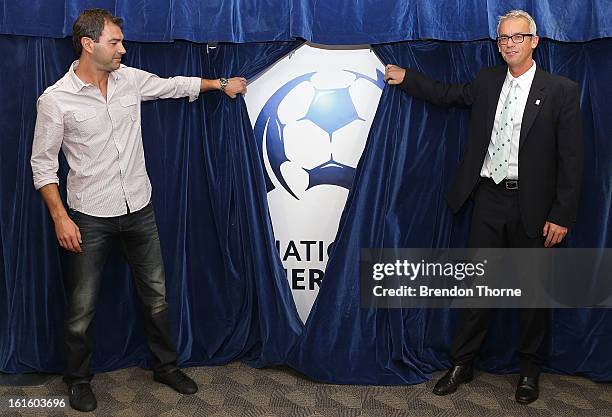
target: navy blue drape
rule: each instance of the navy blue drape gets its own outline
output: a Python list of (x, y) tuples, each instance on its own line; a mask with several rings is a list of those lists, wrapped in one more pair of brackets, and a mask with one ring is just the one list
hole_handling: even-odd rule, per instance
[(541, 36), (562, 41), (583, 41), (612, 36), (612, 5), (608, 0), (570, 1), (540, 0), (454, 0), (384, 0), (357, 2), (350, 0), (329, 0), (324, 2), (312, 0), (173, 0), (136, 2), (128, 0), (28, 0), (26, 8), (21, 0), (5, 0), (0, 8), (0, 33), (5, 34), (62, 37), (70, 35), (73, 21), (82, 10), (89, 7), (103, 7), (126, 20), (124, 32), (129, 41), (168, 41), (179, 39), (201, 42), (221, 41), (238, 42), (284, 41), (299, 38), (319, 43), (336, 44), (367, 44), (419, 39), (472, 40), (496, 37), (497, 17), (512, 9), (522, 8), (531, 13), (539, 24), (538, 32)]
[[(154, 188), (153, 201), (156, 212), (167, 278), (168, 295), (180, 364), (218, 364), (239, 358), (254, 366), (282, 363), (302, 329), (281, 264), (274, 247), (265, 194), (265, 180), (258, 164), (258, 154), (243, 99), (230, 100), (219, 92), (203, 94), (193, 105), (184, 100), (162, 100), (142, 104), (143, 135), (147, 167)], [(48, 371), (61, 372), (63, 367), (62, 336), (63, 305), (62, 268), (65, 254), (58, 248), (53, 227), (44, 204), (33, 188), (29, 161), (36, 110), (36, 97), (63, 75), (74, 58), (69, 41), (43, 38), (0, 36), (0, 49), (15, 58), (0, 63), (4, 79), (0, 93), (0, 248), (2, 255), (0, 289), (0, 370), (6, 372)], [(208, 54), (206, 46), (183, 42), (163, 45), (163, 54), (156, 44), (129, 44), (125, 63), (165, 76), (178, 75), (242, 75), (251, 77), (293, 49), (297, 43), (222, 45)], [(106, 268), (97, 316), (97, 349), (93, 362), (94, 370), (99, 371), (136, 364), (146, 365), (149, 358), (130, 275), (125, 262), (115, 255)], [(61, 182), (65, 181), (66, 167), (63, 163)]]
[[(455, 311), (443, 310), (359, 309), (359, 249), (365, 247), (464, 247), (467, 241), (470, 205), (455, 218), (447, 207), (445, 196), (467, 134), (468, 110), (439, 108), (407, 96), (399, 88), (387, 86), (383, 92), (341, 221), (334, 249), (330, 256), (325, 277), (302, 338), (291, 359), (292, 365), (312, 377), (333, 382), (387, 384), (420, 382), (429, 377), (428, 372), (448, 365), (447, 353), (456, 324)], [(609, 247), (612, 242), (611, 216), (612, 178), (612, 144), (607, 134), (612, 128), (612, 120), (600, 110), (609, 106), (612, 89), (612, 40), (608, 39), (581, 44), (540, 43), (535, 59), (542, 68), (578, 81), (582, 90), (581, 104), (585, 123), (586, 159), (583, 191), (578, 222), (568, 238), (569, 245), (576, 247)], [(612, 380), (612, 359), (608, 353), (612, 340), (612, 313), (608, 310), (559, 310), (553, 312), (553, 323), (549, 341), (548, 371), (584, 374), (596, 380)], [(447, 82), (467, 82), (473, 79), (480, 67), (502, 63), (495, 45), (491, 40), (462, 43), (420, 41), (376, 46), (375, 51), (383, 62), (419, 69), (439, 80)], [(478, 364), (482, 368), (496, 372), (516, 372), (518, 362), (514, 355), (519, 329), (515, 311), (503, 311), (498, 314)]]
[[(387, 87), (384, 91), (343, 217), (320, 294), (305, 328), (300, 324), (274, 245), (266, 201), (263, 169), (242, 99), (230, 100), (218, 92), (205, 94), (193, 105), (184, 100), (162, 100), (143, 104), (143, 132), (148, 169), (154, 188), (154, 199), (167, 274), (168, 294), (181, 364), (216, 364), (239, 358), (254, 366), (284, 362), (315, 378), (335, 382), (388, 384), (421, 382), (448, 363), (446, 353), (456, 323), (454, 312), (439, 310), (360, 310), (357, 263), (359, 247), (384, 246), (464, 246), (471, 208), (453, 217), (443, 198), (460, 155), (467, 129), (467, 110), (441, 109), (410, 98), (397, 89)], [(63, 261), (46, 208), (33, 188), (29, 162), (37, 96), (65, 72), (73, 58), (69, 40), (0, 35), (0, 50), (12, 58), (0, 62), (3, 79), (0, 91), (0, 331), (0, 372), (62, 371)], [(586, 147), (585, 177), (578, 221), (567, 242), (574, 247), (608, 247), (612, 242), (612, 142), (609, 138), (612, 121), (606, 114), (612, 95), (612, 38), (571, 45), (543, 40), (535, 56), (542, 68), (570, 77), (581, 85)], [(213, 77), (224, 75), (252, 76), (295, 47), (297, 43), (221, 45), (216, 49), (184, 41), (160, 45), (129, 43), (125, 63), (166, 76), (180, 74)], [(114, 256), (106, 271), (98, 314), (96, 372), (147, 362), (148, 355), (129, 271), (122, 260)], [(612, 316), (605, 310), (554, 310), (548, 369), (559, 372), (584, 374), (596, 380), (612, 380), (612, 359), (609, 354), (612, 331)], [(469, 42), (409, 42), (375, 47), (382, 61), (415, 67), (443, 81), (468, 81), (480, 67), (501, 62), (491, 41)], [(513, 352), (519, 328), (509, 311), (498, 316), (478, 365), (497, 373), (517, 370)]]
[[(230, 295), (243, 284), (248, 286), (247, 294), (254, 299), (249, 304), (238, 309), (235, 316), (237, 326), (249, 329), (248, 350), (244, 349), (237, 356), (255, 366), (284, 363), (286, 355), (301, 333), (303, 326), (296, 310), (283, 267), (276, 251), (266, 197), (266, 182), (260, 162), (260, 156), (243, 96), (231, 101), (225, 94), (218, 93), (208, 100), (204, 100), (207, 132), (204, 144), (207, 171), (217, 227), (217, 235), (223, 249), (221, 256), (225, 270), (224, 285), (231, 297), (216, 300), (206, 309), (214, 309), (223, 306), (235, 309), (245, 301)], [(212, 78), (235, 75), (251, 78), (297, 47), (301, 42), (255, 44), (223, 44), (208, 53), (205, 73)]]

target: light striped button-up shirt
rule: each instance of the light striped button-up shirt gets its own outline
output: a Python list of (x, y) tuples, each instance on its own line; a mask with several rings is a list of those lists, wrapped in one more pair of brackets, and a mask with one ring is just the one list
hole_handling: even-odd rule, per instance
[(176, 77), (165, 79), (144, 71), (122, 65), (109, 75), (106, 101), (95, 85), (83, 83), (73, 71), (79, 65), (76, 60), (65, 75), (39, 97), (37, 104), (37, 116), (31, 157), (34, 185), (36, 190), (50, 183), (60, 184), (57, 174), (59, 149), (63, 150), (70, 168), (67, 180), (67, 201), (70, 208), (89, 215), (100, 217), (111, 217), (126, 214), (129, 206), (130, 212), (138, 211), (149, 203), (151, 196), (151, 185), (146, 171), (141, 129), (141, 113), (140, 102), (155, 99), (189, 97), (191, 102), (199, 97), (201, 79), (196, 77)]
[[(510, 91), (510, 83), (513, 79), (517, 85), (516, 91), (516, 95), (517, 104), (515, 108), (515, 114), (512, 115), (513, 127), (510, 152), (508, 162), (508, 171), (505, 178), (510, 179), (519, 179), (519, 170), (518, 161), (520, 134), (523, 116), (530, 89), (536, 72), (536, 63), (532, 61), (533, 63), (529, 70), (515, 79), (508, 70), (507, 74), (500, 93), (495, 116), (493, 129), (491, 135), (491, 143), (495, 145), (496, 139), (496, 133), (500, 130), (502, 108), (507, 96)], [(490, 146), (485, 158), (480, 175), (489, 178), (491, 177), (491, 170), (492, 150), (494, 147)]]

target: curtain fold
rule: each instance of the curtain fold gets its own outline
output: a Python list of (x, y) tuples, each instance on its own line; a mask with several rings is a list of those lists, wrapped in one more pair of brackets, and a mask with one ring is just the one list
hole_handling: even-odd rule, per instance
[(0, 33), (5, 34), (56, 37), (61, 38), (70, 35), (73, 22), (81, 11), (90, 7), (102, 7), (125, 19), (124, 33), (128, 40), (166, 42), (179, 39), (197, 42), (237, 42), (287, 41), (297, 38), (323, 44), (367, 44), (422, 39), (465, 41), (496, 37), (497, 17), (509, 10), (522, 8), (532, 14), (538, 24), (539, 36), (562, 41), (580, 42), (612, 36), (612, 4), (607, 0), (592, 0), (585, 2), (560, 2), (552, 0), (528, 1), (484, 0), (382, 0), (363, 2), (348, 0), (318, 1), (312, 0), (172, 0), (138, 1), (120, 0), (31, 0), (26, 7), (18, 0), (4, 0), (4, 7), (0, 7)]
[[(202, 103), (205, 107), (207, 138), (204, 142), (204, 154), (209, 156), (206, 160), (206, 169), (209, 176), (209, 188), (214, 194), (213, 204), (217, 218), (218, 236), (224, 250), (222, 256), (226, 269), (225, 279), (235, 282), (245, 281), (250, 287), (249, 291), (253, 296), (253, 311), (243, 310), (238, 317), (241, 325), (250, 327), (249, 338), (241, 356), (244, 361), (254, 366), (285, 362), (286, 355), (301, 333), (303, 326), (297, 313), (282, 264), (276, 250), (267, 202), (265, 177), (258, 148), (243, 96), (231, 101), (225, 94), (218, 93)], [(276, 43), (224, 44), (208, 51), (206, 72), (212, 78), (240, 76), (250, 79), (301, 44), (301, 42)]]

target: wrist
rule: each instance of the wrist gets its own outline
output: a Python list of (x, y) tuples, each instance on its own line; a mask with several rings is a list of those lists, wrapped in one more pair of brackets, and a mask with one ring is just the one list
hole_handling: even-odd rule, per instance
[(220, 90), (220, 80), (218, 79), (208, 79), (202, 78), (201, 81), (200, 91), (203, 92), (218, 90)]
[(52, 219), (54, 223), (57, 223), (62, 221), (67, 218), (69, 218), (67, 211), (62, 207), (62, 208), (57, 210), (50, 213)]
[(51, 220), (53, 220), (53, 223), (57, 224), (60, 223), (65, 220), (71, 218), (67, 215), (69, 214), (65, 211), (62, 213), (52, 213), (51, 216)]
[(221, 77), (219, 80), (219, 89), (223, 92), (225, 92), (225, 90), (228, 84), (228, 79), (224, 77)]

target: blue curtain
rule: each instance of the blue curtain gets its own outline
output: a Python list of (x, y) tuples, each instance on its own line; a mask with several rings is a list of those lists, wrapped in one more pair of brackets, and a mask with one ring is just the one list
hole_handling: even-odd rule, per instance
[[(448, 365), (447, 351), (456, 323), (455, 312), (443, 310), (360, 310), (356, 261), (359, 247), (385, 246), (450, 247), (465, 245), (471, 207), (454, 217), (449, 212), (443, 197), (458, 161), (467, 130), (467, 110), (438, 108), (408, 97), (396, 88), (386, 87), (341, 222), (320, 294), (305, 328), (299, 320), (274, 244), (266, 200), (263, 169), (242, 98), (231, 100), (219, 93), (207, 93), (193, 105), (184, 100), (163, 100), (143, 104), (143, 136), (167, 274), (168, 295), (181, 364), (220, 364), (239, 358), (254, 366), (287, 363), (311, 377), (332, 382), (385, 384), (414, 383), (426, 380), (432, 371)], [(0, 368), (0, 372), (62, 372), (63, 269), (64, 262), (46, 208), (33, 188), (29, 163), (37, 97), (66, 71), (73, 57), (69, 40), (5, 35), (0, 36), (0, 50), (9, 58), (0, 62), (3, 79), (0, 95)], [(578, 223), (567, 240), (571, 247), (609, 247), (612, 242), (612, 142), (609, 138), (612, 121), (606, 114), (612, 95), (612, 38), (582, 43), (541, 42), (535, 57), (540, 67), (576, 80), (580, 84), (587, 157)], [(178, 14), (208, 17), (192, 27), (231, 31), (232, 36), (258, 32), (239, 18), (257, 12), (242, 1), (240, 9), (224, 7), (197, 14), (200, 3), (175, 11), (182, 3), (147, 10), (151, 3), (102, 2), (72, 3), (47, 10), (47, 3), (33, 3), (27, 16), (8, 1), (0, 11), (2, 32), (13, 23), (45, 32), (46, 36), (65, 36), (69, 23), (83, 6), (102, 5), (125, 17), (144, 19), (133, 34), (157, 27), (165, 36), (155, 40), (174, 40), (171, 28), (189, 28), (173, 20)], [(297, 46), (298, 42), (221, 44), (215, 49), (189, 42), (179, 41), (162, 45), (129, 43), (125, 63), (166, 76), (179, 74), (208, 76), (241, 75), (248, 79)], [(128, 267), (116, 256), (108, 262), (98, 313), (95, 371), (148, 364), (148, 355)], [(612, 316), (605, 310), (554, 310), (548, 370), (586, 375), (595, 380), (612, 380), (612, 359), (609, 354), (612, 331)], [(500, 62), (497, 51), (490, 41), (456, 42), (422, 41), (376, 46), (375, 50), (383, 61), (414, 67), (444, 81), (469, 81), (479, 67)], [(347, 6), (336, 9), (351, 16), (351, 22), (339, 18), (323, 32), (324, 10), (295, 2), (289, 32), (283, 20), (269, 17), (286, 9), (272, 3), (260, 22), (273, 39), (288, 39), (295, 34), (295, 16), (309, 16), (299, 31), (307, 38), (340, 42), (340, 31), (354, 32), (356, 42), (371, 42), (370, 27), (361, 23)], [(516, 371), (515, 345), (519, 327), (509, 310), (498, 316), (482, 352), (479, 367), (496, 372)], [(604, 34), (611, 14), (596, 1), (576, 11), (564, 4), (563, 13), (536, 15), (545, 27), (573, 14), (577, 24), (557, 25), (574, 41)], [(397, 22), (396, 27), (420, 27), (414, 22), (440, 23), (439, 28), (453, 27), (441, 18), (406, 12), (412, 19)], [(488, 37), (495, 24), (457, 24), (458, 28), (483, 29)], [(234, 10), (226, 24), (213, 24), (220, 11)], [(540, 3), (536, 6), (559, 12), (561, 6)], [(375, 20), (383, 13), (372, 8), (366, 19)], [(494, 10), (484, 6), (461, 9), (460, 17), (467, 10)], [(509, 9), (509, 3), (496, 3), (496, 8)], [(516, 1), (511, 7), (532, 7)], [(62, 182), (67, 169), (62, 163)]]
[[(153, 195), (167, 276), (168, 295), (181, 364), (218, 364), (239, 358), (254, 366), (282, 363), (302, 329), (280, 261), (276, 255), (265, 194), (265, 179), (258, 163), (258, 154), (243, 98), (230, 100), (219, 92), (210, 92), (191, 105), (185, 100), (162, 100), (143, 104), (143, 134), (147, 166), (154, 189)], [(42, 200), (33, 188), (29, 161), (36, 110), (36, 98), (65, 73), (74, 58), (69, 40), (10, 36), (0, 36), (0, 49), (14, 58), (0, 62), (0, 70), (5, 78), (0, 94), (0, 129), (3, 133), (0, 145), (0, 250), (2, 255), (0, 289), (0, 370), (4, 372), (46, 371), (61, 372), (63, 368), (62, 331), (64, 297), (62, 279), (63, 252), (58, 248), (52, 223)], [(295, 42), (239, 45), (222, 45), (208, 52), (205, 45), (177, 42), (160, 47), (154, 44), (129, 44), (125, 63), (165, 76), (181, 74), (215, 77), (237, 75), (251, 77), (296, 47)], [(97, 341), (94, 370), (99, 371), (137, 364), (147, 366), (149, 357), (130, 274), (124, 261), (115, 255), (108, 263), (97, 313)], [(64, 162), (62, 169), (64, 182), (67, 168)]]
[[(439, 310), (360, 309), (359, 304), (359, 250), (365, 247), (460, 247), (466, 246), (471, 207), (467, 206), (457, 217), (453, 216), (445, 201), (445, 195), (466, 139), (469, 110), (440, 108), (407, 96), (397, 87), (385, 86), (343, 215), (318, 298), (312, 310), (300, 343), (291, 357), (291, 365), (317, 379), (345, 383), (395, 384), (420, 382), (430, 377), (429, 372), (449, 365), (447, 353), (456, 325), (455, 311)], [(582, 89), (581, 105), (585, 122), (586, 160), (579, 220), (567, 239), (570, 247), (609, 247), (612, 243), (611, 215), (612, 179), (612, 144), (607, 133), (612, 130), (612, 120), (600, 110), (609, 106), (612, 89), (612, 40), (608, 39), (581, 44), (564, 44), (546, 41), (539, 45), (535, 59), (542, 68), (578, 81)], [(547, 369), (556, 372), (586, 375), (596, 380), (612, 380), (612, 362), (609, 347), (612, 342), (612, 313), (608, 310), (553, 310)], [(502, 63), (495, 44), (490, 41), (456, 43), (419, 41), (375, 46), (375, 51), (383, 62), (416, 68), (444, 82), (466, 82), (473, 80), (479, 68)], [(477, 365), (492, 372), (518, 372), (518, 361), (514, 354), (519, 331), (516, 309), (498, 313)]]
[[(237, 335), (243, 339), (246, 334), (249, 338), (241, 341), (245, 347), (233, 355), (254, 366), (284, 363), (286, 355), (301, 333), (303, 326), (296, 310), (283, 267), (277, 254), (268, 209), (266, 191), (266, 181), (260, 161), (260, 155), (243, 96), (231, 101), (226, 95), (218, 93), (209, 99), (203, 101), (205, 108), (206, 137), (204, 141), (204, 151), (209, 190), (214, 197), (211, 202), (215, 216), (217, 235), (223, 249), (221, 256), (225, 272), (222, 284), (228, 296), (211, 299), (205, 308), (208, 313), (199, 315), (203, 320), (219, 308), (231, 309), (238, 330)], [(205, 73), (212, 78), (240, 75), (250, 79), (298, 46), (301, 42), (278, 42), (257, 44), (223, 44), (208, 53)], [(238, 291), (237, 296), (232, 294), (245, 285), (247, 290)], [(200, 336), (204, 341), (209, 337), (203, 332)], [(244, 293), (253, 300), (244, 300)], [(194, 330), (200, 331), (199, 322)]]
[(102, 0), (31, 0), (26, 3), (16, 0), (4, 0), (0, 13), (0, 34), (6, 34), (61, 37), (70, 35), (73, 21), (84, 8), (102, 7), (125, 19), (124, 33), (130, 41), (169, 41), (181, 39), (197, 42), (244, 42), (283, 41), (300, 38), (319, 43), (336, 44), (365, 44), (417, 39), (472, 40), (496, 37), (497, 17), (511, 9), (521, 8), (531, 13), (539, 24), (538, 32), (541, 36), (562, 41), (583, 41), (612, 36), (612, 5), (609, 0), (569, 1), (541, 0), (454, 0), (383, 0), (359, 2), (352, 0), (329, 0), (325, 2), (313, 0), (171, 0), (158, 1)]

